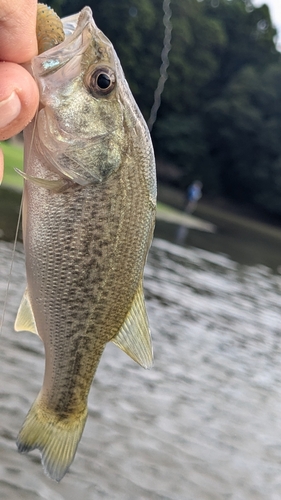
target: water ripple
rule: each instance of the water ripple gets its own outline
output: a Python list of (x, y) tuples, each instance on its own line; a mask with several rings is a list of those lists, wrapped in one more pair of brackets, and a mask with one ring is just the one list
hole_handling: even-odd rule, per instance
[[(281, 278), (265, 266), (246, 266), (236, 263), (227, 256), (193, 248), (183, 248), (155, 238), (145, 270), (145, 290), (155, 350), (155, 367), (149, 371), (142, 370), (112, 344), (108, 345), (100, 365), (89, 399), (89, 418), (71, 471), (58, 486), (45, 477), (39, 463), (37, 451), (25, 457), (17, 454), (14, 442), (25, 415), (40, 388), (44, 366), (42, 343), (38, 337), (29, 333), (13, 332), (13, 323), (25, 284), (24, 260), (21, 246), (17, 249), (1, 343), (0, 442), (0, 489), (2, 499), (91, 500), (109, 499), (126, 500), (243, 500), (275, 500), (281, 497), (280, 469), (281, 455), (281, 329), (280, 312)], [(0, 241), (0, 300), (3, 304), (11, 252), (11, 245)]]

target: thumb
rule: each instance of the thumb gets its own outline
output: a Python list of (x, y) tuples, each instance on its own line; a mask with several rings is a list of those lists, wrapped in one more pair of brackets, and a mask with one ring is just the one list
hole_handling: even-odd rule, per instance
[(38, 106), (39, 100), (39, 95), (37, 86), (34, 80), (27, 70), (17, 64), (8, 62), (0, 62), (0, 140), (5, 140), (18, 133), (32, 120)]

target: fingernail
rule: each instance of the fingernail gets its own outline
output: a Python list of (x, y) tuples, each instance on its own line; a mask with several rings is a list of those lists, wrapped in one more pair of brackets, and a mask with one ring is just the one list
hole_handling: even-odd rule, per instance
[(11, 95), (5, 100), (1, 102), (0, 103), (0, 128), (3, 128), (10, 124), (13, 120), (17, 118), (21, 110), (21, 103), (17, 95), (14, 90)]

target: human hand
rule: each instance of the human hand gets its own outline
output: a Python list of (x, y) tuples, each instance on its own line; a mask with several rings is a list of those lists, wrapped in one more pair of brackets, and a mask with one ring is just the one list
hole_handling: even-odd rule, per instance
[[(37, 0), (0, 0), (0, 140), (5, 140), (20, 132), (32, 119), (38, 106), (39, 98), (37, 85), (31, 75), (20, 64), (28, 61), (37, 54), (36, 26), (37, 4)], [(0, 184), (2, 180), (4, 167), (3, 163), (3, 155), (0, 149)]]

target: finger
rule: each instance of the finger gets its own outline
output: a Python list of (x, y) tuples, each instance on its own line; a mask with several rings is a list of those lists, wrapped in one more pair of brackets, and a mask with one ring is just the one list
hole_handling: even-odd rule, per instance
[(6, 62), (0, 62), (0, 140), (5, 140), (18, 133), (32, 120), (38, 106), (39, 98), (38, 88), (33, 78), (24, 68), (17, 64)]
[(11, 61), (19, 63), (27, 62), (28, 61), (37, 54), (36, 26), (37, 6), (37, 0), (1, 0), (0, 19), (0, 60), (5, 61)]

